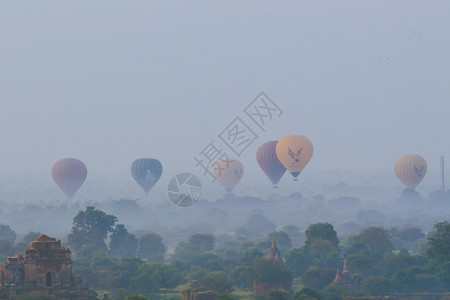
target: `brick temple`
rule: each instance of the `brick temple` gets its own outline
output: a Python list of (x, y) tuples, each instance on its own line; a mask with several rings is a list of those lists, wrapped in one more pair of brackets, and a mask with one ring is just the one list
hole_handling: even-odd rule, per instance
[(8, 257), (6, 263), (0, 265), (0, 299), (9, 299), (28, 294), (40, 294), (49, 295), (59, 299), (72, 299), (87, 300), (96, 299), (96, 294), (93, 289), (89, 289), (86, 283), (82, 281), (81, 276), (74, 277), (72, 270), (71, 251), (61, 246), (61, 241), (41, 234), (36, 240), (30, 243), (30, 247), (25, 250), (25, 256), (19, 254), (14, 257)]
[[(253, 294), (254, 298), (258, 297), (262, 297), (264, 296), (272, 290), (276, 290), (281, 289), (275, 283), (267, 282), (259, 282), (255, 280), (253, 283)], [(280, 265), (281, 268), (285, 269), (285, 265), (281, 257), (281, 255), (277, 246), (275, 237), (273, 237), (272, 245), (267, 257), (267, 260), (273, 261)]]

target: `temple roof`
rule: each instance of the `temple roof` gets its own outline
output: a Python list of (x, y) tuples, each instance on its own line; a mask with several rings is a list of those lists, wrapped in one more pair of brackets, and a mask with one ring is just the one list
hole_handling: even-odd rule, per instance
[(267, 259), (276, 261), (284, 265), (284, 263), (281, 257), (281, 255), (279, 251), (277, 246), (275, 237), (273, 237), (272, 245), (271, 249), (270, 249), (268, 254)]
[(53, 238), (48, 236), (44, 234), (42, 234), (34, 241), (41, 242), (52, 241), (56, 241), (56, 238)]
[(338, 268), (337, 271), (336, 276), (332, 284), (334, 286), (339, 286), (343, 287), (347, 289), (354, 289), (357, 285), (357, 284), (354, 280), (348, 268), (346, 259), (344, 259), (344, 265), (342, 273), (341, 273)]

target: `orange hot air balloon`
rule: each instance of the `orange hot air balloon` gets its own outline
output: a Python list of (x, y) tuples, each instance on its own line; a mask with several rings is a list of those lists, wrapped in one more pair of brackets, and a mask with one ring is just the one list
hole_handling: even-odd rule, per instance
[(414, 154), (406, 154), (399, 157), (396, 161), (394, 167), (395, 172), (397, 176), (404, 185), (409, 189), (414, 189), (422, 180), (426, 174), (427, 170), (427, 164), (425, 160), (422, 156)]
[(302, 135), (290, 135), (284, 137), (278, 141), (276, 148), (276, 154), (279, 160), (284, 166), (292, 175), (294, 177), (294, 181), (297, 181), (298, 176), (311, 159), (313, 152), (313, 146), (310, 140), (306, 137)]
[(217, 161), (214, 167), (214, 174), (218, 182), (224, 187), (227, 192), (231, 192), (236, 185), (238, 184), (242, 177), (244, 169), (242, 164), (239, 160), (232, 158), (234, 159), (223, 159)]
[(52, 176), (55, 182), (64, 193), (67, 197), (72, 198), (74, 195), (84, 182), (87, 176), (87, 169), (84, 163), (78, 159), (72, 158), (65, 158), (60, 160), (55, 163), (52, 169)]

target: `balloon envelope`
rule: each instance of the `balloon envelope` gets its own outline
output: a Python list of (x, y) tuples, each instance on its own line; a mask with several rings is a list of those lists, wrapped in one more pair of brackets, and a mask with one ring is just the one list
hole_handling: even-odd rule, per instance
[(225, 188), (227, 192), (231, 192), (236, 185), (238, 184), (242, 177), (244, 169), (242, 164), (239, 160), (235, 159), (225, 159), (217, 161), (214, 167), (214, 174), (218, 182)]
[(406, 154), (399, 157), (396, 161), (394, 167), (395, 172), (397, 176), (404, 185), (409, 189), (413, 189), (421, 182), (427, 171), (427, 164), (424, 158), (419, 155), (413, 154)]
[(157, 183), (162, 174), (163, 169), (161, 164), (159, 160), (150, 158), (142, 158), (134, 161), (131, 166), (131, 171), (132, 175), (135, 180), (142, 188), (147, 194), (153, 186)]
[(84, 163), (78, 159), (72, 158), (65, 158), (60, 160), (55, 163), (52, 169), (52, 176), (55, 182), (65, 194), (67, 196), (71, 199), (84, 182), (87, 176), (87, 169)]
[(260, 146), (257, 151), (256, 155), (257, 161), (260, 167), (265, 173), (271, 181), (275, 187), (286, 171), (286, 168), (281, 163), (278, 158), (276, 154), (276, 149), (277, 141), (269, 141)]
[(280, 139), (276, 146), (276, 152), (277, 156), (280, 161), (289, 172), (294, 176), (294, 180), (298, 180), (296, 178), (308, 163), (312, 157), (313, 151), (313, 146), (310, 140), (306, 137), (302, 135), (290, 135), (284, 137)]

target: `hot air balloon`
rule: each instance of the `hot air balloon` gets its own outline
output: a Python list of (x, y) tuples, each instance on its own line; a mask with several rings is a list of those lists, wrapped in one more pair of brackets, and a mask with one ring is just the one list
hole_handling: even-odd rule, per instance
[(295, 181), (299, 180), (297, 178), (300, 173), (308, 163), (312, 157), (313, 151), (313, 146), (310, 140), (306, 137), (302, 135), (290, 135), (284, 137), (280, 139), (276, 146), (276, 154), (279, 160), (284, 166), (292, 175)]
[(224, 187), (227, 192), (231, 192), (236, 185), (238, 184), (242, 177), (244, 169), (242, 164), (239, 160), (235, 159), (230, 159), (226, 159), (218, 160), (214, 166), (214, 174), (218, 182)]
[(134, 161), (131, 166), (131, 171), (132, 175), (135, 180), (142, 188), (147, 194), (152, 187), (156, 184), (161, 176), (163, 170), (162, 165), (159, 160), (150, 158), (142, 158)]
[(426, 174), (427, 170), (427, 164), (424, 158), (419, 155), (413, 154), (406, 154), (399, 157), (396, 161), (394, 167), (395, 172), (397, 176), (404, 185), (409, 189), (414, 189), (421, 181)]
[(78, 159), (72, 158), (65, 158), (60, 160), (55, 163), (52, 169), (52, 176), (55, 182), (64, 193), (67, 197), (72, 198), (74, 195), (84, 182), (87, 176), (87, 169), (84, 163)]
[(281, 163), (278, 158), (276, 154), (276, 149), (277, 141), (269, 141), (260, 146), (257, 151), (256, 156), (258, 164), (268, 177), (274, 185), (273, 187), (276, 188), (279, 181), (282, 177), (286, 171), (286, 169)]

